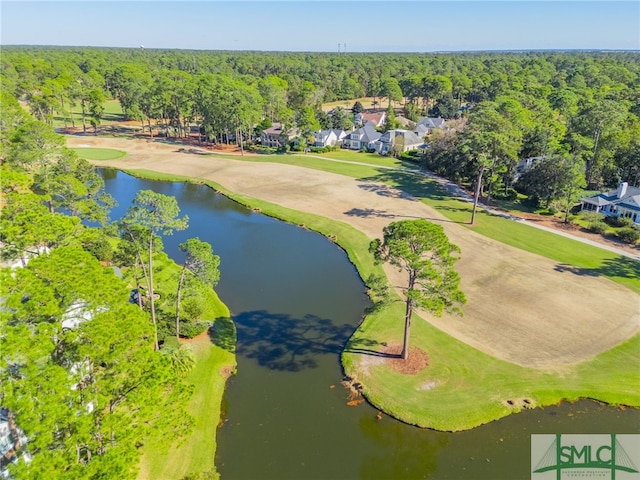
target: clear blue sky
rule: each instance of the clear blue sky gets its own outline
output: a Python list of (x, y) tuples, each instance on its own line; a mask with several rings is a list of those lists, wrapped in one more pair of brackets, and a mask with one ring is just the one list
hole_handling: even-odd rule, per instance
[(452, 0), (446, 1), (281, 1), (128, 1), (124, 0), (98, 1), (1, 1), (1, 44), (100, 46), (232, 50), (326, 51), (346, 50), (352, 52), (424, 52), (448, 50), (577, 49), (625, 49), (640, 50), (640, 1), (517, 1)]

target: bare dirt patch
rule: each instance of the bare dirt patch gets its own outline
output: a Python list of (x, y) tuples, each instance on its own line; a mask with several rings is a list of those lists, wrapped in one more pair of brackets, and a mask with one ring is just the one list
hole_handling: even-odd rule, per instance
[(384, 363), (397, 373), (408, 375), (414, 375), (418, 373), (428, 366), (429, 360), (427, 353), (417, 347), (413, 346), (409, 348), (408, 358), (405, 360), (400, 357), (402, 350), (402, 344), (393, 344), (385, 347), (385, 353), (390, 356), (385, 358), (385, 362)]

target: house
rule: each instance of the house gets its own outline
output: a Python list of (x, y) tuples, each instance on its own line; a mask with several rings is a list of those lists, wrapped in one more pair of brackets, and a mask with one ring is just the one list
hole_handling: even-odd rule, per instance
[(514, 178), (516, 180), (525, 172), (530, 169), (538, 162), (545, 159), (545, 156), (537, 156), (535, 157), (531, 157), (524, 159), (519, 160), (516, 166), (516, 172)]
[[(445, 120), (443, 118), (435, 117), (420, 117), (416, 123), (416, 129), (419, 133), (423, 131), (426, 132), (422, 135), (431, 133), (432, 130), (437, 129), (446, 129), (447, 127)], [(417, 134), (420, 136), (420, 133)]]
[(353, 131), (344, 137), (341, 147), (353, 150), (359, 150), (363, 148), (370, 148), (368, 146), (380, 138), (381, 134), (375, 130), (371, 123), (367, 123), (364, 127)]
[(405, 152), (409, 150), (414, 150), (422, 147), (424, 142), (412, 131), (398, 129), (386, 131), (379, 139), (373, 142), (373, 147), (380, 155), (386, 155)]
[(370, 122), (373, 123), (373, 127), (381, 127), (384, 123), (386, 119), (386, 112), (362, 112), (354, 115), (354, 123), (357, 125), (365, 125)]
[(294, 129), (287, 130), (281, 123), (274, 123), (271, 127), (264, 130), (261, 136), (261, 144), (266, 147), (279, 148), (289, 143), (297, 135), (297, 131)]
[(336, 129), (330, 129), (317, 131), (314, 134), (315, 139), (314, 144), (315, 147), (320, 147), (333, 146), (340, 145), (347, 134), (344, 130)]
[(635, 224), (640, 225), (640, 188), (634, 187), (630, 187), (627, 182), (621, 182), (616, 190), (601, 193), (593, 196), (580, 199), (582, 204), (581, 210), (598, 212), (606, 216), (626, 217), (631, 219)]

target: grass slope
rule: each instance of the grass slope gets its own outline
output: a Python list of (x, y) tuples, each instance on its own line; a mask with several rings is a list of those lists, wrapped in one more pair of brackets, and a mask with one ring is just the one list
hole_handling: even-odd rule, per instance
[[(235, 368), (235, 329), (228, 309), (212, 288), (200, 293), (206, 297), (204, 302), (205, 306), (201, 319), (214, 320), (213, 335), (205, 334), (184, 343), (194, 352), (196, 361), (194, 369), (186, 376), (186, 381), (195, 387), (187, 409), (194, 420), (194, 428), (188, 437), (165, 448), (158, 448), (157, 442), (152, 439), (144, 449), (140, 467), (139, 479), (168, 480), (179, 479), (189, 474), (215, 470), (214, 461), (216, 446), (216, 432), (221, 414), (221, 403), (227, 377)], [(154, 263), (154, 277), (157, 290), (161, 295), (161, 308), (165, 298), (175, 292), (181, 268), (170, 260), (166, 253), (157, 254)]]
[(382, 350), (383, 343), (402, 343), (403, 303), (399, 302), (373, 315), (369, 316), (353, 336), (341, 357), (346, 373), (361, 382), (364, 387), (363, 393), (374, 406), (405, 422), (438, 430), (455, 431), (469, 429), (519, 411), (523, 408), (556, 404), (564, 400), (591, 398), (613, 404), (640, 407), (640, 370), (636, 368), (640, 346), (640, 335), (592, 360), (561, 371), (544, 371), (526, 368), (491, 357), (447, 335), (420, 318), (414, 317), (411, 334), (411, 343), (429, 353), (429, 366), (415, 375), (403, 375), (392, 370), (375, 356), (359, 353), (364, 348), (374, 351)]
[[(640, 406), (640, 371), (637, 367), (640, 357), (640, 335), (584, 363), (558, 371), (544, 371), (526, 368), (491, 357), (453, 338), (416, 316), (412, 322), (411, 343), (429, 353), (430, 366), (414, 376), (402, 375), (391, 370), (375, 356), (361, 353), (363, 349), (379, 351), (385, 342), (402, 342), (403, 302), (397, 302), (374, 314), (367, 316), (350, 340), (342, 355), (342, 362), (346, 373), (364, 384), (364, 394), (374, 406), (405, 422), (440, 430), (455, 431), (469, 429), (518, 411), (526, 406), (524, 398), (533, 406), (543, 406), (580, 398), (591, 398), (616, 405)], [(315, 230), (333, 239), (344, 248), (364, 279), (374, 272), (380, 274), (382, 269), (373, 265), (366, 236), (348, 225), (231, 193), (212, 182), (206, 183), (231, 198), (266, 214)], [(496, 216), (480, 215), (477, 225), (504, 238), (504, 230), (528, 248), (541, 252), (540, 241), (547, 241), (555, 245), (562, 262), (601, 265), (608, 257), (606, 251), (549, 233), (540, 231), (541, 236), (530, 241), (526, 238), (538, 230)], [(468, 217), (467, 206), (449, 196), (429, 182), (428, 188), (433, 189), (425, 199), (428, 204), (432, 202), (451, 215)], [(633, 276), (635, 266), (629, 264), (630, 272), (609, 272), (605, 269), (598, 273), (613, 279), (625, 280), (631, 290), (640, 291), (640, 276)], [(139, 170), (130, 173), (158, 180), (189, 181), (194, 179)], [(566, 241), (567, 247), (557, 247)], [(595, 254), (603, 256), (592, 259)]]

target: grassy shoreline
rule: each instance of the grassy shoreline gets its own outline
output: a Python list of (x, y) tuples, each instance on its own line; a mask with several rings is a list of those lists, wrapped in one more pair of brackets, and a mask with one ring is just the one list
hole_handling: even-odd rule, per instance
[[(401, 303), (397, 302), (374, 314), (367, 316), (352, 336), (341, 356), (341, 361), (346, 374), (359, 380), (363, 385), (363, 394), (372, 405), (403, 422), (437, 430), (452, 431), (466, 430), (517, 412), (524, 408), (540, 407), (583, 398), (588, 398), (614, 405), (640, 407), (640, 371), (636, 368), (640, 355), (640, 335), (635, 336), (624, 343), (585, 362), (556, 371), (550, 371), (527, 368), (494, 358), (449, 336), (426, 321), (413, 321), (412, 344), (421, 346), (430, 356), (430, 367), (415, 376), (402, 375), (394, 372), (382, 363), (371, 365), (363, 361), (364, 355), (349, 350), (360, 345), (373, 346), (400, 340), (401, 328), (395, 319), (402, 318)], [(351, 226), (315, 215), (307, 214), (234, 193), (213, 182), (143, 170), (130, 170), (130, 174), (155, 180), (182, 181), (205, 184), (233, 200), (262, 213), (321, 233), (343, 248), (363, 279), (373, 273), (381, 273), (380, 267), (374, 266), (368, 250), (369, 239)], [(635, 291), (640, 280), (631, 278), (627, 286)]]

